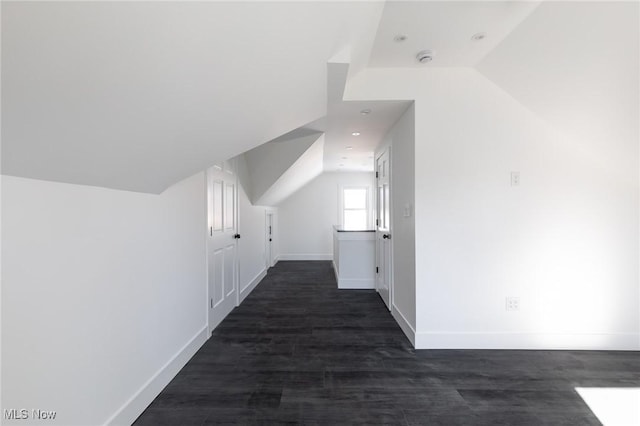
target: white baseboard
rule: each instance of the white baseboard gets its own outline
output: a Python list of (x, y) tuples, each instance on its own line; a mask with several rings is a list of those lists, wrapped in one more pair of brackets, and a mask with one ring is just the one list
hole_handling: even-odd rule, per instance
[(268, 270), (264, 269), (240, 291), (240, 298), (239, 303), (242, 303), (244, 300), (253, 290), (258, 284), (267, 274), (267, 271)]
[(105, 425), (131, 425), (137, 418), (151, 403), (192, 357), (208, 338), (207, 327), (206, 325), (184, 346), (141, 387), (132, 397), (105, 422)]
[(398, 310), (396, 306), (392, 304), (392, 308), (391, 311), (392, 315), (408, 339), (415, 348), (416, 345), (416, 334), (415, 329), (411, 325), (404, 315)]
[(287, 261), (313, 260), (333, 260), (333, 254), (282, 254), (278, 256), (278, 260)]
[(436, 332), (417, 332), (415, 340), (415, 349), (492, 349), (551, 350), (625, 350), (635, 351), (640, 350), (640, 334), (636, 333), (493, 333), (458, 333)]
[(358, 279), (338, 278), (338, 289), (375, 289), (375, 279)]

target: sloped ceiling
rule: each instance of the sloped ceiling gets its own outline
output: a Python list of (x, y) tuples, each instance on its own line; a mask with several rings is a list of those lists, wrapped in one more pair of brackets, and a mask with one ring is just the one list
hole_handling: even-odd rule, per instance
[(323, 172), (323, 159), (324, 135), (320, 135), (314, 143), (275, 181), (255, 203), (256, 205), (272, 206), (276, 206), (284, 200), (318, 176)]
[[(324, 131), (324, 168), (339, 168), (346, 156), (348, 167), (366, 167), (375, 139), (352, 139), (350, 127), (380, 124), (375, 108), (365, 103), (343, 102), (341, 93), (345, 80), (365, 67), (416, 67), (460, 66), (473, 67), (545, 120), (579, 136), (615, 140), (637, 143), (638, 97), (638, 2), (377, 2), (300, 2), (2, 2), (2, 173), (11, 175), (153, 193), (158, 193), (174, 183), (221, 160), (231, 158), (271, 140), (288, 140)], [(434, 48), (437, 57), (425, 66), (414, 61), (418, 49)], [(327, 62), (339, 62), (329, 66), (338, 76), (327, 84)], [(392, 41), (397, 33), (409, 36), (403, 43)], [(473, 41), (472, 34), (486, 32), (486, 39)], [(365, 118), (358, 114), (364, 107), (375, 111)], [(402, 106), (389, 103), (386, 107), (396, 110)], [(383, 126), (372, 133), (384, 133)], [(354, 151), (349, 159), (348, 146)]]
[[(547, 122), (578, 141), (589, 138), (591, 147), (601, 147), (592, 155), (603, 156), (618, 155), (627, 149), (617, 149), (615, 144), (638, 144), (640, 60), (640, 4), (636, 2), (545, 2), (539, 7), (478, 65), (477, 69), (485, 76)], [(634, 167), (638, 158), (627, 158), (628, 167)]]
[(2, 173), (10, 175), (155, 193), (221, 159), (228, 159), (319, 118), (326, 114), (326, 62), (348, 45), (352, 56), (363, 63), (369, 52), (383, 5), (378, 2), (63, 2), (2, 2)]
[[(253, 204), (265, 204), (264, 198), (268, 191), (285, 173), (288, 169), (292, 167), (317, 140), (321, 137), (322, 133), (315, 132), (308, 135), (286, 139), (281, 138), (259, 146), (249, 151), (244, 154), (249, 171), (251, 186), (251, 193), (250, 198)], [(320, 160), (320, 166), (322, 169), (322, 164)]]
[[(283, 201), (324, 171), (340, 170), (345, 171), (373, 171), (373, 154), (377, 146), (408, 107), (411, 102), (403, 101), (344, 101), (343, 96), (346, 83), (351, 67), (349, 63), (330, 62), (327, 66), (327, 115), (313, 122), (278, 137), (243, 154), (244, 162), (248, 169), (242, 186), (250, 193), (251, 204), (273, 206)], [(360, 114), (363, 109), (369, 110), (367, 115)], [(356, 137), (352, 133), (356, 131), (360, 134)], [(349, 60), (343, 56), (340, 60)]]
[[(401, 2), (386, 2), (369, 64), (369, 68), (413, 68), (427, 74), (439, 67), (470, 67), (474, 69), (562, 134), (580, 151), (589, 147), (590, 152), (581, 152), (593, 160), (594, 164), (614, 163), (619, 165), (621, 176), (629, 175), (627, 171), (637, 169), (638, 156), (625, 156), (629, 146), (637, 146), (639, 136), (640, 50), (640, 2), (543, 1), (539, 2), (504, 1), (450, 2)], [(426, 64), (419, 64), (415, 56), (418, 51), (427, 48), (436, 52), (433, 60)], [(407, 40), (396, 42), (393, 36), (404, 34)], [(484, 39), (474, 40), (472, 35), (484, 32)]]

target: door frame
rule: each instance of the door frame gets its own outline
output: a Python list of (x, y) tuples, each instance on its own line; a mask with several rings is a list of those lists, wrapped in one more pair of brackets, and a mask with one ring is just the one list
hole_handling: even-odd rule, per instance
[[(240, 209), (240, 184), (237, 158), (233, 158), (227, 161), (230, 163), (233, 170), (233, 174), (235, 179), (234, 187), (235, 191), (234, 198), (235, 207), (234, 211), (235, 215), (236, 233), (241, 236)], [(236, 297), (235, 298), (235, 307), (240, 306), (240, 240), (241, 238), (235, 240), (236, 247), (235, 266), (234, 264), (235, 272), (235, 280), (234, 284)]]
[(204, 237), (205, 259), (204, 270), (205, 268), (205, 291), (206, 295), (205, 300), (206, 324), (207, 330), (207, 338), (211, 337), (212, 331), (210, 328), (210, 311), (209, 307), (211, 298), (209, 281), (210, 277), (209, 270), (209, 256), (210, 254), (209, 241), (211, 221), (209, 200), (210, 194), (209, 195), (210, 188), (209, 167), (204, 172), (204, 199), (205, 201), (204, 206), (205, 222)]
[[(272, 241), (275, 234), (275, 210), (265, 209), (265, 254), (267, 257), (265, 260), (265, 265), (267, 269), (273, 267), (275, 263), (274, 248), (273, 241), (269, 242), (269, 238), (271, 237)], [(269, 233), (269, 226), (271, 226), (271, 233)]]
[[(391, 146), (388, 145), (377, 151), (374, 156), (375, 208), (374, 217), (375, 221), (376, 241), (375, 248), (376, 264), (379, 257), (377, 239), (378, 241), (378, 206), (379, 198), (377, 177), (375, 175), (377, 171), (377, 163), (379, 158), (386, 152), (388, 157), (388, 169), (389, 191), (389, 227), (388, 232), (393, 238), (387, 242), (389, 245), (389, 269), (387, 273), (389, 289), (389, 303), (388, 310), (393, 313), (394, 299), (394, 276), (393, 272), (394, 268), (393, 232), (394, 217), (393, 204), (393, 193), (392, 168), (392, 153)], [(376, 292), (378, 292), (377, 277), (376, 278)]]

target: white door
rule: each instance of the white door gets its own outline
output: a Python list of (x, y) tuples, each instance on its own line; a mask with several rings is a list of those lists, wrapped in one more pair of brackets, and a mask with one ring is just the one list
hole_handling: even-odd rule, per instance
[(376, 239), (376, 288), (387, 307), (391, 309), (392, 292), (391, 279), (391, 240), (390, 195), (390, 174), (389, 149), (386, 149), (376, 160), (375, 168), (376, 170)]
[(266, 264), (267, 268), (273, 267), (273, 229), (274, 231), (273, 224), (273, 213), (268, 213), (267, 211), (266, 216)]
[(209, 233), (208, 242), (208, 280), (209, 310), (209, 330), (212, 331), (233, 309), (238, 304), (237, 275), (237, 243), (239, 236), (237, 232), (237, 179), (233, 166), (230, 162), (226, 162), (212, 167), (207, 171)]

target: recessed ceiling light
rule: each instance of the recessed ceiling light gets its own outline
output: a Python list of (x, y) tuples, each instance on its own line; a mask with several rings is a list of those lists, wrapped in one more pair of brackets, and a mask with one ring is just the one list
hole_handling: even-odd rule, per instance
[(347, 151), (348, 150), (352, 150), (354, 148), (351, 146), (346, 146)]
[(482, 32), (477, 32), (479, 33), (474, 34), (471, 39), (474, 41), (478, 41), (482, 40), (487, 37), (486, 33)]
[(364, 109), (360, 111), (360, 114), (363, 115), (367, 115), (371, 113), (371, 109)]
[(403, 34), (399, 34), (395, 36), (393, 40), (396, 42), (400, 43), (406, 41), (408, 37), (407, 35)]
[(416, 56), (416, 59), (421, 63), (427, 63), (433, 60), (434, 54), (434, 52), (430, 50), (424, 50), (419, 52)]
[(352, 132), (352, 136), (359, 136), (360, 134), (360, 132)]

